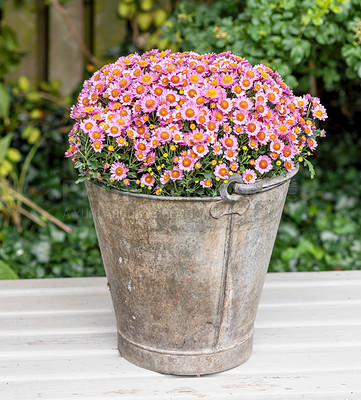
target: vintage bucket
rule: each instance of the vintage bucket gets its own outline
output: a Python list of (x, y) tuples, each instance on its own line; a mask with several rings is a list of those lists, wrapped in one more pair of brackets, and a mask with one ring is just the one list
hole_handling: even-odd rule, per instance
[[(239, 365), (248, 359), (252, 351), (254, 323), (261, 294), (291, 177), (298, 171), (294, 170), (284, 177), (261, 181), (252, 185), (240, 184), (240, 175), (234, 175), (222, 187), (220, 197), (202, 198), (166, 197), (136, 194), (115, 190), (104, 190), (101, 185), (88, 181), (86, 185), (101, 252), (117, 321), (119, 353), (129, 361), (139, 366), (162, 373), (184, 375), (201, 375), (223, 371)], [(230, 189), (236, 193), (230, 195)]]

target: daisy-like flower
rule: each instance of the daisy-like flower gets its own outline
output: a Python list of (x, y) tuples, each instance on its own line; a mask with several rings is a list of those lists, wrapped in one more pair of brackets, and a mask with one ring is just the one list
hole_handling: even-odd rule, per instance
[(113, 137), (117, 137), (121, 135), (121, 128), (116, 124), (109, 124), (109, 128), (107, 130), (108, 135)]
[(236, 75), (234, 74), (223, 74), (221, 78), (219, 84), (220, 82), (220, 85), (227, 88), (232, 86), (235, 83), (236, 79)]
[(216, 141), (213, 145), (213, 153), (216, 155), (221, 155), (223, 153), (223, 149), (221, 143), (217, 142)]
[(193, 158), (187, 155), (185, 156), (180, 158), (178, 162), (178, 166), (180, 170), (185, 171), (191, 171), (195, 168), (194, 167), (195, 162)]
[(233, 162), (230, 162), (230, 168), (233, 172), (238, 170), (239, 166), (239, 163), (235, 161), (231, 161)]
[(213, 185), (212, 181), (209, 179), (205, 179), (201, 181), (200, 180), (200, 185), (204, 188), (211, 188)]
[(208, 144), (204, 143), (200, 143), (193, 146), (192, 149), (197, 156), (199, 157), (203, 157), (204, 155), (208, 154), (209, 150)]
[(118, 146), (123, 147), (121, 146), (125, 146), (127, 145), (127, 141), (124, 137), (120, 136), (121, 137), (118, 137), (116, 141), (117, 141)]
[(149, 151), (149, 146), (147, 142), (145, 140), (141, 139), (136, 139), (134, 143), (134, 149), (141, 152), (146, 153)]
[(84, 131), (89, 133), (97, 128), (96, 122), (97, 121), (92, 118), (88, 118), (84, 120), (80, 123), (80, 129)]
[(171, 114), (170, 111), (169, 106), (165, 105), (167, 104), (163, 104), (159, 106), (157, 110), (157, 116), (163, 120), (165, 120), (169, 118)]
[(94, 130), (89, 133), (89, 137), (92, 142), (96, 141), (100, 141), (104, 140), (105, 136), (99, 129), (95, 129), (97, 130)]
[(327, 119), (327, 114), (325, 108), (322, 106), (318, 106), (312, 109), (312, 113), (315, 119), (316, 118), (320, 120), (324, 120)]
[(159, 98), (155, 96), (148, 95), (141, 99), (141, 105), (143, 112), (149, 113), (153, 111), (158, 107), (159, 103)]
[(103, 148), (103, 142), (99, 141), (94, 141), (92, 144), (92, 146), (95, 152), (101, 152)]
[(255, 119), (251, 119), (246, 123), (245, 128), (246, 133), (249, 135), (255, 136), (260, 131), (261, 127), (260, 123)]
[(224, 113), (228, 113), (232, 111), (233, 107), (233, 102), (228, 98), (221, 98), (223, 99), (219, 99), (217, 104), (218, 104), (219, 109)]
[(208, 136), (204, 131), (200, 130), (195, 130), (191, 132), (190, 136), (193, 142), (196, 143), (202, 143), (206, 141)]
[(179, 167), (173, 167), (175, 168), (171, 171), (170, 172), (170, 179), (173, 181), (182, 180), (183, 176), (184, 176), (182, 170), (179, 169)]
[(253, 107), (253, 103), (252, 102), (248, 97), (244, 96), (242, 96), (235, 100), (234, 104), (238, 109), (246, 111), (251, 109)]
[(281, 153), (284, 146), (283, 142), (277, 139), (276, 139), (272, 141), (271, 141), (270, 145), (270, 149), (272, 152)]
[(233, 150), (237, 148), (238, 146), (238, 142), (235, 136), (233, 135), (230, 135), (223, 137), (221, 140), (222, 145), (227, 149), (231, 149)]
[(231, 161), (235, 160), (238, 154), (235, 150), (231, 149), (227, 149), (229, 150), (226, 150), (224, 154), (224, 158), (230, 161)]
[(147, 174), (143, 174), (140, 180), (140, 183), (146, 185), (144, 186), (150, 187), (154, 185), (155, 179), (150, 173), (145, 173)]
[(173, 136), (172, 131), (166, 126), (163, 127), (158, 129), (156, 133), (158, 138), (161, 143), (167, 143), (171, 141)]
[(170, 179), (171, 171), (169, 170), (165, 170), (161, 176), (160, 179), (160, 181), (163, 185), (167, 183)]
[(290, 161), (294, 156), (295, 152), (293, 147), (289, 145), (285, 145), (282, 150), (280, 154), (280, 156), (281, 160), (286, 161)]
[(269, 172), (273, 167), (272, 165), (272, 161), (268, 156), (264, 155), (263, 156), (259, 156), (255, 161), (255, 169), (262, 174)]
[(243, 182), (247, 184), (251, 184), (255, 182), (257, 177), (256, 172), (255, 174), (254, 170), (249, 169), (245, 169), (242, 175)]
[(127, 175), (128, 169), (122, 162), (116, 162), (112, 164), (110, 170), (112, 180), (113, 179), (117, 181), (119, 181), (125, 179)]
[(190, 103), (187, 103), (187, 105), (181, 109), (181, 114), (184, 120), (185, 119), (191, 121), (196, 119), (199, 113), (197, 106)]
[(255, 137), (260, 144), (266, 144), (268, 142), (270, 137), (268, 132), (262, 129), (255, 135)]
[(225, 163), (221, 163), (221, 164), (216, 165), (214, 172), (214, 175), (219, 178), (223, 180), (228, 178), (228, 168), (226, 164)]
[(243, 125), (247, 123), (248, 117), (245, 111), (236, 109), (238, 110), (234, 110), (232, 114), (233, 120), (234, 123), (238, 125)]
[(295, 166), (293, 161), (289, 160), (290, 161), (285, 161), (284, 166), (287, 171), (291, 171), (295, 169)]
[(312, 138), (308, 138), (307, 140), (307, 144), (308, 146), (311, 150), (315, 150), (317, 146), (317, 142)]

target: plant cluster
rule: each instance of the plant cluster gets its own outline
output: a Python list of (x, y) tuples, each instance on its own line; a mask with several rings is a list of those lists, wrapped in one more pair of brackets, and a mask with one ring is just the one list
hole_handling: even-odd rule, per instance
[[(278, 71), (292, 89), (299, 88), (303, 91), (312, 91), (313, 95), (324, 86), (329, 89), (340, 89), (345, 79), (352, 80), (361, 77), (361, 61), (360, 28), (361, 4), (360, 0), (331, 0), (323, 1), (305, 0), (301, 1), (291, 0), (215, 0), (210, 8), (207, 1), (196, 2), (188, 0), (182, 0), (177, 5), (169, 22), (163, 27), (164, 38), (178, 44), (180, 51), (194, 50), (198, 52), (211, 51), (218, 52), (227, 49), (246, 58), (252, 63), (260, 62), (270, 65)], [(318, 79), (317, 87), (314, 79)]]
[(74, 160), (75, 166), (80, 172), (80, 180), (95, 179), (110, 187), (152, 194), (198, 196), (217, 195), (220, 186), (231, 174), (238, 173), (246, 184), (252, 184), (258, 179), (270, 178), (293, 170), (296, 163), (304, 161), (313, 173), (313, 168), (307, 158), (317, 146), (316, 138), (325, 134), (316, 125), (315, 120), (325, 120), (328, 115), (318, 99), (308, 95), (295, 97), (276, 71), (261, 64), (252, 67), (247, 60), (228, 52), (220, 54), (175, 53), (152, 50), (141, 56), (137, 54), (119, 58), (116, 62), (105, 66), (86, 81), (71, 114), (76, 121), (69, 135), (70, 147), (66, 154)]

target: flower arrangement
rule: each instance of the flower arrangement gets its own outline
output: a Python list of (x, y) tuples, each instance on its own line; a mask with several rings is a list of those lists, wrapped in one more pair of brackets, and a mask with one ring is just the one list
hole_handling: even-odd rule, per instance
[(317, 147), (317, 137), (322, 137), (326, 134), (316, 126), (317, 120), (324, 120), (328, 117), (318, 98), (308, 95), (296, 97), (277, 73), (267, 66), (259, 64), (252, 67), (248, 61), (229, 52), (220, 54), (174, 53), (167, 51), (150, 50), (142, 55), (135, 54), (119, 58), (115, 63), (104, 66), (85, 82), (76, 105), (72, 107), (71, 117), (76, 121), (69, 135), (69, 148), (65, 155), (71, 157), (80, 173), (79, 181), (90, 179), (102, 182), (107, 187), (134, 192), (171, 196), (218, 196), (220, 186), (233, 174), (240, 174), (245, 184), (252, 184), (257, 180), (284, 175), (302, 161), (314, 175), (313, 166), (307, 158)]

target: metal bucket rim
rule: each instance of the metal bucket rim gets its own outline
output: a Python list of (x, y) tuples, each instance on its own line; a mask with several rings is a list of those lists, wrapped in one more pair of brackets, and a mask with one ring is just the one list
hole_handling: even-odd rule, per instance
[[(221, 196), (207, 197), (187, 197), (181, 196), (177, 197), (173, 196), (161, 196), (136, 193), (131, 192), (113, 188), (107, 189), (112, 192), (127, 196), (131, 196), (138, 197), (151, 200), (174, 201), (199, 201), (208, 202), (224, 200)], [(295, 169), (289, 172), (284, 176), (277, 176), (271, 179), (258, 180), (254, 183), (263, 182), (263, 187), (259, 191), (251, 194), (255, 194), (263, 191), (269, 187), (271, 191), (274, 188), (284, 184), (288, 181), (297, 173), (299, 169), (299, 165), (297, 164)], [(99, 182), (91, 180), (86, 181), (104, 189), (105, 185)]]

